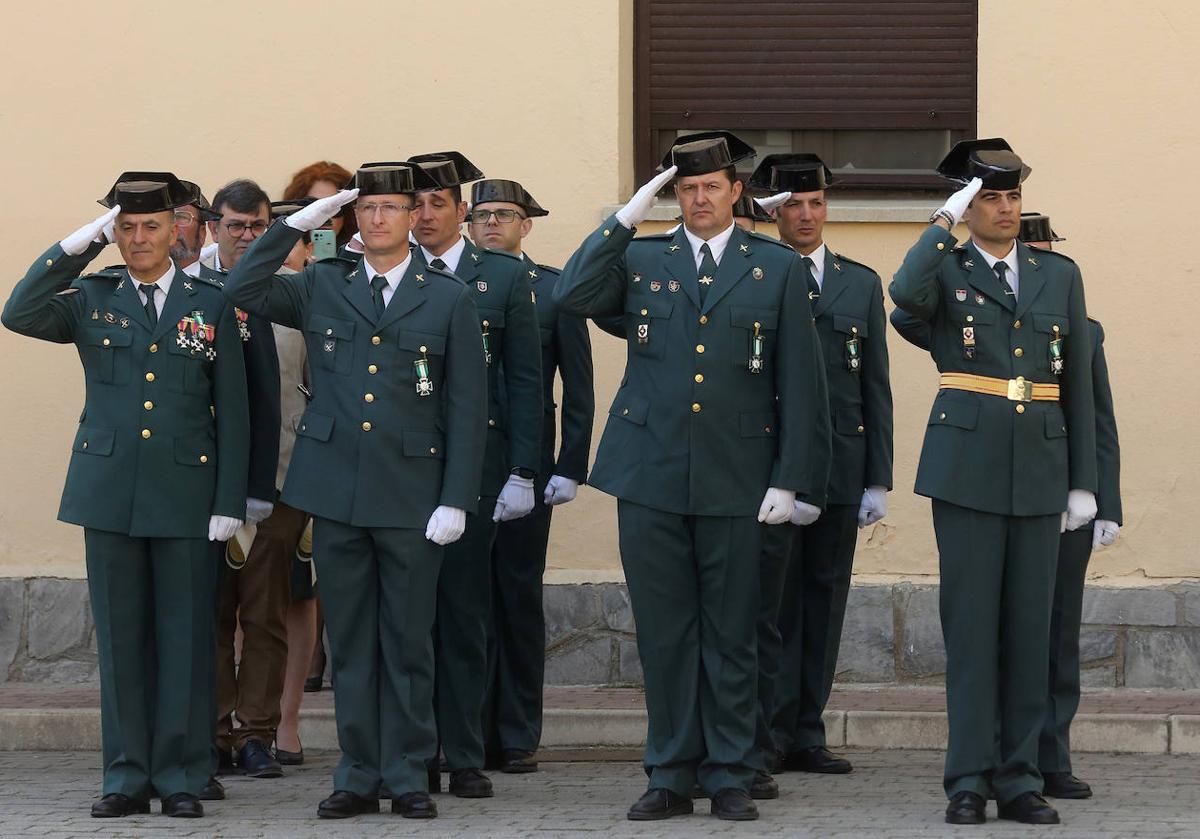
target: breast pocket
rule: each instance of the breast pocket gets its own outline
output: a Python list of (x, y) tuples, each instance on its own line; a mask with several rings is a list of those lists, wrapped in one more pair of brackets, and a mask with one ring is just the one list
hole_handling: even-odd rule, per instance
[(668, 300), (640, 300), (634, 299), (627, 302), (625, 322), (626, 335), (631, 354), (649, 358), (661, 359), (665, 352), (669, 324), (674, 308), (674, 303)]
[(955, 307), (950, 310), (951, 322), (957, 325), (958, 333), (954, 336), (959, 348), (957, 356), (967, 362), (1008, 363), (1007, 353), (1009, 343), (1006, 331), (1003, 336), (994, 334), (994, 326), (997, 321), (997, 311), (986, 307), (977, 308)]
[(167, 341), (167, 357), (166, 386), (172, 391), (189, 394), (207, 394), (211, 388), (210, 365), (204, 350), (197, 350), (191, 345), (181, 346), (179, 341), (172, 338)]
[[(730, 310), (731, 338), (731, 359), (734, 366), (753, 372), (760, 372), (768, 368), (775, 351), (778, 321), (778, 311), (767, 309), (732, 306)], [(758, 360), (752, 365), (754, 359)]]
[(850, 315), (840, 314), (833, 314), (831, 320), (833, 340), (834, 346), (826, 346), (826, 364), (831, 368), (842, 368), (854, 374), (862, 373), (865, 341), (868, 337), (868, 323), (865, 319)]
[(112, 330), (86, 330), (82, 337), (81, 346), (84, 366), (87, 377), (93, 381), (112, 384), (127, 384), (130, 376), (132, 333), (127, 330)]
[(310, 364), (322, 370), (341, 375), (349, 374), (352, 366), (354, 349), (353, 342), (355, 327), (354, 321), (313, 314), (304, 327), (308, 338), (308, 355)]
[[(410, 330), (399, 331), (397, 342), (399, 352), (399, 369), (396, 374), (403, 381), (411, 382), (415, 388), (420, 383), (419, 395), (425, 395), (440, 392), (445, 373), (445, 356), (446, 338), (442, 335)], [(428, 383), (421, 383), (422, 378), (426, 379)]]

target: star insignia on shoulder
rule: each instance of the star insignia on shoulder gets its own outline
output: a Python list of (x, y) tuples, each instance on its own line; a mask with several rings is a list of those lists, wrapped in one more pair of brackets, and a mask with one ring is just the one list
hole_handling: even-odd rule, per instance
[(668, 249), (669, 251), (674, 252), (679, 250), (680, 246), (673, 244)]
[(714, 278), (706, 275), (702, 276), (698, 279), (698, 282), (704, 285), (710, 285), (714, 282)]
[(739, 251), (743, 253), (747, 253), (749, 250), (749, 246), (746, 244), (741, 244), (739, 247)]

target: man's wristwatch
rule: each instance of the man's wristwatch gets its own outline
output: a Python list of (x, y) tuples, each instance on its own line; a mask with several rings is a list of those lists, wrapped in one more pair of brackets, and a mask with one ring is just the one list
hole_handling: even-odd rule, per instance
[(951, 228), (955, 228), (955, 221), (952, 215), (947, 211), (943, 209), (939, 209), (930, 215), (929, 222), (930, 224), (934, 224), (940, 219), (944, 219), (949, 224)]
[(536, 472), (532, 470), (521, 467), (515, 467), (511, 469), (510, 474), (524, 479), (531, 480), (536, 476)]

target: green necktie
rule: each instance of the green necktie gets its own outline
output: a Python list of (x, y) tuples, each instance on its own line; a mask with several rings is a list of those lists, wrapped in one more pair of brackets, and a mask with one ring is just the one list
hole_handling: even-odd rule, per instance
[(446, 263), (440, 258), (435, 258), (430, 262), (430, 266), (438, 270), (445, 271), (447, 268)]
[(386, 278), (381, 275), (375, 275), (371, 281), (372, 295), (375, 307), (377, 318), (383, 315), (385, 304), (383, 296), (383, 290), (388, 284)]
[(820, 298), (821, 294), (820, 288), (815, 279), (812, 269), (814, 265), (814, 261), (811, 257), (805, 256), (802, 259), (803, 270), (806, 281), (810, 303), (814, 303)]
[(699, 293), (701, 304), (703, 304), (708, 290), (716, 277), (717, 269), (717, 264), (707, 243), (703, 243), (700, 250), (702, 257), (698, 272)]
[(146, 313), (152, 331), (157, 325), (158, 319), (158, 315), (154, 300), (155, 294), (159, 289), (157, 283), (142, 284), (140, 290), (143, 294), (145, 299), (144, 309)]
[(1008, 264), (1002, 261), (997, 261), (993, 267), (1003, 290), (1006, 294), (1014, 297), (1014, 302), (1016, 299), (1016, 292), (1007, 278)]

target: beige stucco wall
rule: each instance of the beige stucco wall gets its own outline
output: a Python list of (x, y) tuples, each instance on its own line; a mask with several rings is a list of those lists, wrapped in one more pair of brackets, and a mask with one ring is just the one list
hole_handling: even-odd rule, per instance
[[(324, 156), (347, 165), (442, 148), (461, 148), (491, 176), (519, 178), (553, 214), (537, 224), (528, 249), (539, 261), (561, 263), (598, 220), (600, 209), (632, 192), (632, 2), (548, 0), (499, 8), (477, 3), (449, 19), (437, 5), (376, 2), (330, 4), (274, 0), (240, 8), (236, 15), (159, 3), (125, 2), (98, 8), (51, 2), (6, 23), (0, 70), (8, 81), (0, 117), (0, 149), (9, 163), (0, 223), (0, 293), (4, 293), (42, 249), (99, 212), (93, 201), (121, 168), (169, 168), (204, 185), (209, 194), (231, 177), (253, 175), (274, 195), (297, 167)], [(1186, 91), (1200, 74), (1200, 7), (1182, 0), (1130, 4), (1104, 0), (983, 0), (980, 19), (979, 132), (1005, 135), (1035, 169), (1026, 189), (1027, 207), (1049, 212), (1068, 239), (1061, 248), (1082, 263), (1091, 313), (1104, 321), (1123, 446), (1126, 527), (1117, 546), (1094, 556), (1093, 572), (1120, 582), (1200, 574), (1190, 535), (1192, 512), (1200, 503), (1195, 412), (1200, 406), (1200, 354), (1188, 308), (1195, 298), (1189, 211), (1200, 186), (1192, 159), (1200, 115)], [(0, 575), (82, 575), (80, 534), (53, 520), (82, 387), (74, 351), (0, 332), (0, 423)], [(909, 491), (935, 380), (930, 361), (892, 337), (893, 381), (896, 400), (896, 486), (887, 523), (862, 537), (856, 570), (863, 576), (936, 573), (927, 502)], [(619, 574), (613, 502), (586, 487), (577, 502), (556, 511), (550, 560), (555, 579)], [(837, 223), (826, 229), (830, 245), (890, 276), (921, 227), (912, 223)], [(597, 439), (624, 362), (623, 346), (596, 332)]]

